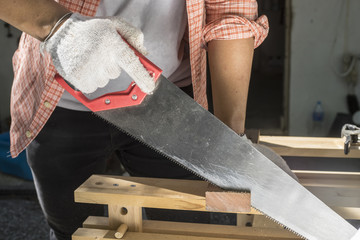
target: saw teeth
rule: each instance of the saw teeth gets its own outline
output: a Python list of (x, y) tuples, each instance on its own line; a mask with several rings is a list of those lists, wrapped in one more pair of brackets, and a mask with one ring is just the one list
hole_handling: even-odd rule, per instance
[(278, 224), (288, 231), (301, 238), (302, 239), (308, 240), (309, 239), (305, 237), (288, 227), (283, 224), (277, 220), (276, 220), (273, 218), (267, 215), (267, 214), (253, 206), (252, 206), (254, 209), (258, 211), (267, 218), (272, 221)]
[[(201, 176), (192, 170), (184, 166), (172, 159), (167, 156), (160, 151), (154, 148), (142, 140), (142, 139), (135, 137), (107, 120), (97, 115), (96, 113), (92, 112), (93, 114), (104, 121), (113, 126), (120, 131), (131, 137), (136, 140), (142, 143), (146, 146), (150, 148), (161, 155), (166, 158), (192, 173), (193, 175), (198, 177), (198, 178), (216, 186), (216, 185), (207, 179)], [(262, 211), (253, 206), (250, 206), (253, 208), (258, 211), (266, 217), (272, 221), (280, 225), (285, 229), (291, 232), (297, 236), (303, 239), (308, 239), (296, 232), (290, 228), (284, 225), (278, 221), (272, 218)], [(250, 192), (245, 190), (243, 191), (232, 191), (230, 192), (243, 193), (248, 193)]]
[(92, 114), (101, 119), (112, 126), (113, 126), (117, 129), (123, 133), (140, 142), (146, 146), (150, 148), (162, 156), (176, 164), (181, 167), (187, 170), (200, 179), (212, 184), (210, 181), (201, 176), (197, 173), (190, 169), (182, 165), (174, 160), (170, 158), (160, 151), (154, 148), (145, 142), (141, 139), (134, 136), (125, 131), (112, 123), (96, 114), (97, 113), (92, 112)]

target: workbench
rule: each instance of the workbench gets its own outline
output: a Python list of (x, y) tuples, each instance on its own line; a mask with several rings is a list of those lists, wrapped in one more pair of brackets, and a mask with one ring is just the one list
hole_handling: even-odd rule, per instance
[[(175, 239), (201, 240), (206, 239), (261, 239), (300, 239), (299, 237), (261, 214), (250, 206), (251, 193), (242, 193), (226, 192), (204, 181), (144, 178), (117, 176), (93, 175), (75, 191), (75, 201), (81, 203), (90, 203), (107, 205), (108, 216), (104, 217), (89, 216), (80, 228), (73, 234), (73, 240), (86, 240), (90, 239), (105, 240), (116, 239), (115, 235), (120, 230), (119, 226), (128, 226), (127, 230), (122, 238), (127, 240), (148, 239), (154, 240)], [(293, 170), (299, 179), (300, 183), (345, 219), (360, 220), (360, 172), (355, 172)], [(229, 212), (237, 214), (236, 225), (227, 225), (196, 223), (150, 220), (143, 219), (143, 208), (152, 208), (202, 212), (210, 211), (215, 212)], [(312, 156), (327, 155), (329, 150), (333, 155), (345, 157), (340, 142), (327, 139), (318, 141), (318, 145), (309, 143), (309, 139), (296, 138), (297, 141), (304, 140), (309, 146), (300, 146), (299, 142), (293, 146), (290, 144), (296, 139), (290, 137), (281, 140), (277, 137), (260, 137), (260, 143), (270, 146), (276, 146), (275, 151), (283, 151), (280, 155), (285, 155), (291, 151), (292, 156), (298, 148), (301, 155)], [(352, 158), (360, 158), (359, 150), (355, 147), (350, 152)], [(330, 144), (325, 147), (324, 142)]]

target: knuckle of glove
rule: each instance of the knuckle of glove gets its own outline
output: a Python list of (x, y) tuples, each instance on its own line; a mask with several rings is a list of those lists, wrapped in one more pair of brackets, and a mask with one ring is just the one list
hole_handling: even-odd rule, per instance
[[(85, 93), (90, 93), (95, 91), (98, 87), (102, 87), (106, 85), (110, 79), (118, 77), (121, 71), (120, 67), (109, 67), (109, 57), (113, 49), (114, 41), (120, 41), (118, 34), (109, 19), (85, 18), (78, 14), (73, 14), (53, 36), (44, 44), (45, 49), (50, 55), (53, 61), (55, 67), (59, 74), (81, 91)], [(112, 56), (112, 62), (116, 61), (118, 57)]]
[(143, 72), (142, 70), (142, 75), (141, 73), (137, 76), (135, 77), (138, 79), (134, 81), (138, 84), (138, 85), (142, 91), (148, 94), (152, 94), (154, 90), (156, 85), (154, 80), (147, 71), (145, 68)]
[(139, 87), (144, 93), (149, 94), (149, 95), (153, 93), (155, 88), (155, 84), (153, 80), (152, 82), (141, 82), (140, 85), (137, 81), (137, 83)]
[(138, 28), (135, 27), (129, 23), (124, 20), (123, 18), (119, 17), (110, 17), (109, 19), (111, 20), (114, 25), (114, 26), (121, 36), (132, 46), (138, 51), (142, 54), (145, 55), (147, 54), (147, 51), (143, 45), (144, 45), (144, 35), (142, 31)]
[(153, 92), (155, 88), (155, 84), (154, 79), (143, 65), (139, 60), (139, 59), (130, 48), (126, 48), (122, 50), (122, 56), (124, 56), (121, 60), (121, 66), (129, 75), (136, 83), (142, 91), (148, 94), (152, 93)]

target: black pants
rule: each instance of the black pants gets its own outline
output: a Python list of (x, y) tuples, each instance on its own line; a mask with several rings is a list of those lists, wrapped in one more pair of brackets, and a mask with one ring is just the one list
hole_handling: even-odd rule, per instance
[(193, 175), (189, 172), (118, 130), (101, 119), (89, 112), (82, 112), (69, 110), (57, 107), (54, 112), (40, 133), (27, 149), (27, 159), (33, 173), (36, 188), (40, 204), (51, 229), (50, 239), (69, 240), (74, 232), (89, 215), (103, 215), (104, 211), (103, 206), (91, 204), (79, 204), (74, 202), (74, 190), (93, 174), (101, 174), (105, 171), (107, 159), (115, 152), (119, 157), (124, 168), (133, 176), (196, 179)]

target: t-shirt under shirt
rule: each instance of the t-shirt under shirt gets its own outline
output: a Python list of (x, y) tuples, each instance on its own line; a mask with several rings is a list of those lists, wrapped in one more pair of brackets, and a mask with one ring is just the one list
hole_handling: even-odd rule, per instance
[[(144, 45), (149, 54), (146, 57), (163, 70), (163, 75), (180, 87), (186, 86), (191, 83), (190, 62), (187, 54), (183, 55), (183, 46), (182, 41), (187, 24), (187, 18), (185, 1), (173, 0), (112, 0), (101, 0), (100, 4), (97, 10), (96, 16), (100, 17), (107, 16), (120, 16), (134, 26), (140, 29), (144, 34)], [(94, 93), (87, 95), (91, 99), (109, 92), (113, 92), (123, 90), (127, 88), (132, 80), (123, 70), (118, 79), (110, 80), (108, 85), (95, 91)], [(86, 111), (90, 111), (66, 91), (65, 91), (57, 106), (75, 110)]]

